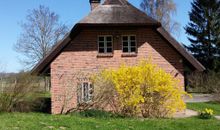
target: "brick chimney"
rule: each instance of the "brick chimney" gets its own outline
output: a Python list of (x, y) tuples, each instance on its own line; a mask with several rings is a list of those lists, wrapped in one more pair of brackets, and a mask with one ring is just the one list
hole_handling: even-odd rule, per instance
[(100, 5), (101, 1), (102, 0), (89, 0), (91, 8), (91, 10), (95, 9), (96, 7)]

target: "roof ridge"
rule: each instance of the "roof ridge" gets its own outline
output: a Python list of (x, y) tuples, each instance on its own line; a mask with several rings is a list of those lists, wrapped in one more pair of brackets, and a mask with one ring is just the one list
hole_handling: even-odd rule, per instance
[(126, 0), (105, 0), (103, 4), (104, 5), (127, 5), (128, 3), (128, 1)]

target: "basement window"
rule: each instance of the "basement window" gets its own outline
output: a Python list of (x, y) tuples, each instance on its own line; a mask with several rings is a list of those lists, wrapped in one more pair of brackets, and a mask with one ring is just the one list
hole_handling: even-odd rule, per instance
[(102, 36), (98, 36), (98, 52), (102, 54), (104, 53), (105, 54), (114, 52), (113, 51), (113, 40), (112, 36), (106, 35)]
[(137, 52), (136, 47), (137, 49), (136, 42), (136, 36), (132, 35), (125, 35), (127, 36), (122, 36), (122, 47), (123, 53), (136, 53)]
[(84, 83), (78, 84), (78, 89), (77, 96), (78, 94), (77, 98), (78, 96), (78, 101), (79, 105), (81, 103), (88, 103), (92, 101), (93, 91), (93, 85), (91, 83), (87, 82), (82, 82)]

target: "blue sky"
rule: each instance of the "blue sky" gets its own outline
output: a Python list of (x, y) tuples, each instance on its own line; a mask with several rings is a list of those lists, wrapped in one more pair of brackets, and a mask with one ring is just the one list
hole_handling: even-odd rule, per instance
[[(57, 13), (60, 17), (60, 21), (66, 24), (71, 27), (82, 18), (88, 14), (90, 10), (89, 0), (0, 0), (0, 63), (3, 64), (4, 68), (6, 72), (17, 72), (23, 69), (22, 65), (19, 61), (19, 57), (22, 58), (21, 55), (14, 51), (13, 46), (17, 41), (21, 32), (21, 29), (19, 24), (21, 21), (25, 21), (25, 18), (29, 9), (37, 8), (40, 5), (44, 5), (48, 7), (53, 11)], [(190, 4), (193, 0), (174, 0), (177, 5), (177, 15), (173, 18), (181, 24), (181, 30), (180, 34), (176, 39), (180, 42), (185, 44), (189, 44), (183, 27), (189, 22), (188, 13), (191, 7)], [(140, 0), (129, 0), (129, 2), (139, 8)]]

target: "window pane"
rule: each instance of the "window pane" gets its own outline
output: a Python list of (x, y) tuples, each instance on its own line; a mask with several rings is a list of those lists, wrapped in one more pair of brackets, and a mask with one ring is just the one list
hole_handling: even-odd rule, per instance
[(123, 52), (128, 52), (128, 48), (126, 46), (124, 49), (123, 47)]
[(103, 41), (104, 43), (104, 37), (99, 37), (99, 41)]
[(131, 35), (130, 40), (135, 40), (135, 36), (132, 36)]
[(112, 41), (112, 37), (107, 37), (107, 39), (106, 37), (107, 41)]
[(112, 52), (112, 48), (107, 48), (107, 53), (111, 53)]
[(136, 46), (136, 43), (135, 42), (131, 42), (131, 46)]
[(99, 42), (99, 47), (104, 47), (104, 42)]
[(89, 84), (89, 101), (91, 101), (93, 97), (94, 88), (92, 84)]
[(84, 95), (83, 93), (84, 97), (83, 96), (84, 100), (84, 101), (88, 101), (89, 97), (89, 90), (88, 86), (89, 88), (88, 83), (83, 83), (83, 91)]
[(82, 94), (82, 84), (77, 84), (77, 99), (78, 103), (82, 103), (82, 97), (83, 99)]
[(136, 48), (135, 47), (131, 47), (131, 52), (136, 52)]
[(123, 42), (123, 46), (128, 46), (128, 42)]
[(90, 84), (89, 89), (89, 94), (92, 95), (93, 93), (93, 89), (94, 89), (92, 84)]
[(123, 36), (123, 41), (128, 41), (128, 37), (127, 36)]
[(107, 47), (112, 47), (112, 42), (107, 42)]
[(99, 53), (104, 53), (104, 48), (99, 48)]

